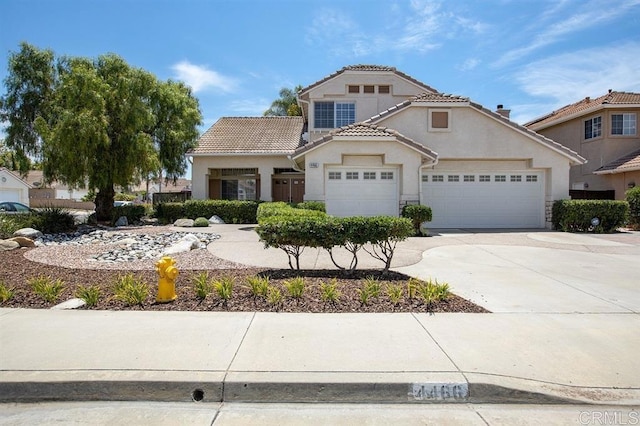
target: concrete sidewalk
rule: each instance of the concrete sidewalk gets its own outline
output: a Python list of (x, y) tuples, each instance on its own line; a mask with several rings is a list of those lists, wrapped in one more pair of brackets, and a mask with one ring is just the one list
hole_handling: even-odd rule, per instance
[(471, 403), (586, 403), (628, 405), (640, 405), (640, 316), (632, 314), (327, 314), (68, 311), (0, 309), (0, 397), (1, 401), (110, 400), (265, 402)]
[[(449, 282), (454, 293), (492, 310), (493, 314), (328, 314), (70, 311), (0, 309), (0, 401), (91, 400), (120, 400), (288, 403), (302, 402), (379, 403), (579, 403), (640, 405), (640, 232), (605, 235), (570, 234), (537, 230), (500, 231), (446, 230), (427, 238), (411, 238), (399, 244), (392, 268), (409, 275)], [(251, 226), (223, 225), (207, 229), (222, 236), (208, 248), (217, 257), (251, 266), (288, 268), (287, 256), (278, 249), (265, 249)], [(327, 254), (321, 250), (306, 250), (301, 268), (334, 268)], [(359, 269), (382, 266), (365, 253), (360, 256)]]

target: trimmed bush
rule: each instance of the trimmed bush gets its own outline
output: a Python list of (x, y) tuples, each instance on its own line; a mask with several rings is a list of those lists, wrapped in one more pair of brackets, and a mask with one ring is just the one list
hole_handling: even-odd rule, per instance
[(432, 210), (430, 207), (423, 205), (403, 205), (401, 216), (410, 219), (412, 222), (416, 235), (420, 235), (420, 225), (424, 222), (430, 222), (432, 219)]
[(157, 205), (155, 215), (158, 219), (164, 222), (168, 223), (172, 223), (181, 218), (185, 217), (184, 208), (184, 203), (162, 203)]
[(257, 223), (261, 223), (267, 220), (269, 220), (275, 217), (279, 220), (295, 220), (305, 218), (318, 218), (318, 219), (326, 217), (326, 214), (322, 211), (310, 209), (304, 209), (294, 208), (283, 202), (273, 202), (269, 203), (261, 203), (257, 210)]
[(207, 227), (209, 226), (209, 222), (207, 218), (201, 217), (199, 217), (194, 220), (194, 227)]
[(628, 222), (629, 226), (635, 229), (640, 229), (640, 186), (637, 186), (626, 191), (626, 200), (629, 205), (629, 209)]
[(126, 205), (115, 207), (113, 207), (111, 216), (112, 218), (112, 223), (114, 223), (122, 216), (127, 217), (128, 222), (132, 223), (140, 221), (140, 219), (146, 215), (146, 205), (136, 205), (132, 204), (130, 205)]
[(294, 207), (298, 209), (312, 210), (324, 212), (326, 212), (326, 208), (324, 203), (323, 202), (315, 201), (307, 201), (299, 203)]
[(215, 215), (221, 218), (225, 223), (248, 224), (257, 223), (257, 210), (260, 203), (255, 201), (221, 200), (189, 200), (184, 203), (184, 216), (191, 219), (195, 219), (199, 217), (204, 217), (208, 218)]
[[(554, 229), (569, 232), (584, 232), (607, 233), (615, 232), (616, 229), (624, 225), (626, 220), (629, 209), (629, 204), (625, 201), (599, 200), (559, 200), (554, 203), (552, 211), (552, 221)], [(599, 219), (599, 224), (595, 226), (591, 223), (594, 218)]]

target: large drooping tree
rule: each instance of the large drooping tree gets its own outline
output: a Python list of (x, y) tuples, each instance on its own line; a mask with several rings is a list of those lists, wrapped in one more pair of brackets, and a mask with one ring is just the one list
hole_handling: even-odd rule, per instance
[(263, 116), (299, 116), (303, 114), (297, 103), (297, 94), (302, 88), (301, 84), (292, 89), (286, 88), (282, 88), (279, 93), (279, 98), (273, 101), (269, 109), (264, 112)]
[[(198, 102), (184, 84), (172, 81), (160, 81), (149, 72), (129, 66), (122, 58), (112, 54), (100, 56), (96, 59), (77, 57), (60, 58), (54, 63), (53, 55), (48, 55), (49, 62), (33, 60), (45, 54), (32, 46), (22, 43), (20, 52), (11, 54), (9, 61), (9, 76), (5, 81), (7, 95), (2, 98), (2, 116), (9, 124), (7, 145), (18, 152), (41, 157), (45, 179), (60, 181), (72, 187), (87, 188), (96, 192), (96, 213), (99, 220), (110, 220), (116, 186), (125, 187), (136, 184), (152, 175), (164, 175), (170, 179), (176, 179), (185, 172), (187, 166), (185, 153), (196, 144), (201, 117)], [(33, 95), (22, 88), (34, 86), (37, 90), (32, 91), (40, 96), (32, 102)], [(45, 73), (49, 77), (36, 79)], [(34, 72), (22, 72), (32, 68)]]

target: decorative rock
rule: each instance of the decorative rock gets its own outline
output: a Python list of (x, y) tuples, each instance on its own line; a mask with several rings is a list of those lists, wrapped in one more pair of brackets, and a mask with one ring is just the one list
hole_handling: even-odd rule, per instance
[(35, 243), (32, 239), (24, 237), (14, 237), (7, 240), (12, 241), (13, 241), (17, 242), (20, 246), (21, 247), (36, 247)]
[(215, 215), (214, 215), (209, 219), (209, 223), (212, 224), (225, 224), (225, 223), (219, 216)]
[(118, 241), (118, 244), (121, 246), (130, 246), (136, 243), (137, 241), (133, 238), (125, 238), (123, 239)]
[(157, 225), (158, 223), (158, 219), (156, 218), (152, 218), (144, 217), (140, 219), (140, 222), (144, 225)]
[(20, 248), (20, 244), (18, 242), (9, 240), (0, 240), (0, 251), (10, 251), (15, 249)]
[(86, 303), (83, 299), (77, 298), (73, 298), (52, 307), (51, 309), (54, 310), (65, 310), (76, 309), (82, 307), (86, 305)]
[(200, 247), (200, 240), (194, 234), (188, 234), (183, 237), (176, 243), (172, 245), (163, 251), (162, 255), (169, 255), (178, 253), (187, 252), (193, 249), (196, 249)]
[(33, 240), (34, 239), (41, 237), (43, 234), (39, 231), (32, 228), (23, 228), (14, 232), (13, 236), (16, 237), (25, 237)]
[(118, 218), (119, 219), (115, 222), (115, 226), (118, 227), (127, 226), (129, 225), (128, 220), (126, 216), (122, 216)]
[(194, 223), (194, 220), (190, 219), (179, 219), (174, 222), (174, 226), (179, 227), (193, 227)]

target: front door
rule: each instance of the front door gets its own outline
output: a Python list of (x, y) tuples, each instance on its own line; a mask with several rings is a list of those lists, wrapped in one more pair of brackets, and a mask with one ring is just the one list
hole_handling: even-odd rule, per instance
[(274, 175), (272, 179), (272, 197), (273, 201), (279, 201), (295, 203), (303, 202), (304, 197), (305, 179), (303, 174), (287, 174), (285, 175)]

